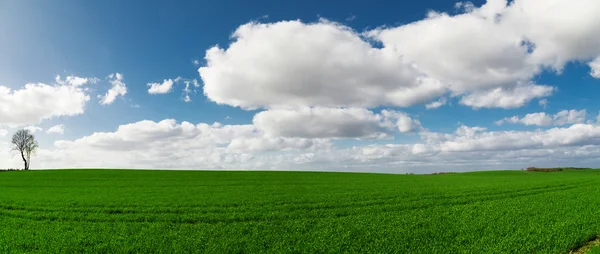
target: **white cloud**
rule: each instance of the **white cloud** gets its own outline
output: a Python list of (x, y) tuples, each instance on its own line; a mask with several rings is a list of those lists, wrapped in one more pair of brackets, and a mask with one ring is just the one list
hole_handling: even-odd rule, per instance
[(460, 103), (475, 108), (506, 108), (504, 109), (518, 108), (523, 106), (533, 99), (550, 96), (554, 90), (554, 88), (549, 86), (532, 84), (518, 84), (517, 86), (510, 88), (505, 87), (484, 91), (474, 92), (466, 95), (461, 98)]
[(85, 111), (85, 105), (90, 99), (86, 89), (82, 88), (85, 83), (91, 80), (70, 76), (65, 80), (61, 80), (59, 75), (53, 84), (49, 85), (40, 83), (29, 83), (19, 90), (13, 90), (4, 86), (0, 86), (0, 125), (5, 125), (11, 127), (16, 127), (40, 123), (42, 120), (56, 117), (80, 115)]
[(438, 108), (446, 104), (447, 103), (446, 98), (443, 97), (435, 101), (428, 104), (426, 104), (426, 109), (433, 109)]
[(185, 101), (183, 102), (189, 102), (191, 101), (190, 94), (191, 92), (195, 92), (197, 91), (195, 88), (201, 87), (196, 79), (191, 79), (193, 80), (184, 80), (185, 87), (183, 90), (184, 96), (183, 100)]
[(521, 118), (517, 117), (519, 116), (515, 116), (508, 118), (508, 117), (503, 119), (496, 122), (497, 125), (501, 125), (505, 123), (509, 123), (514, 124), (521, 123), (525, 125), (529, 125), (546, 126), (552, 125), (553, 121), (553, 118), (545, 113), (543, 112), (539, 112), (541, 113), (535, 113), (527, 114), (525, 117)]
[(455, 9), (459, 10), (463, 10), (468, 13), (468, 12), (472, 12), (475, 8), (474, 4), (472, 2), (466, 1), (468, 2), (459, 2), (455, 3)]
[(31, 133), (35, 133), (39, 131), (43, 131), (43, 129), (37, 126), (29, 126), (22, 128), (25, 129), (31, 132)]
[(79, 77), (72, 75), (68, 76), (63, 80), (62, 80), (60, 75), (55, 76), (55, 81), (57, 84), (64, 85), (68, 85), (77, 87), (82, 86), (86, 84), (94, 84), (96, 83), (100, 80), (96, 78), (85, 78)]
[[(313, 150), (328, 151), (332, 145), (325, 139), (285, 138), (279, 137), (271, 138), (265, 137), (263, 133), (252, 125), (222, 125), (218, 123), (210, 124), (201, 123), (196, 125), (186, 122), (178, 123), (170, 118), (159, 122), (143, 121), (119, 126), (115, 132), (99, 132), (74, 140), (64, 140), (56, 141), (53, 149), (40, 149), (35, 159), (36, 167), (92, 167), (166, 168), (201, 168), (205, 169), (218, 168), (258, 168), (269, 169), (275, 165), (271, 163), (282, 163), (298, 153), (309, 152)], [(0, 166), (10, 166), (9, 162), (14, 160), (0, 160)], [(278, 156), (282, 152), (291, 153), (282, 157)], [(8, 156), (1, 152), (0, 156)], [(102, 159), (108, 157), (112, 160)]]
[(100, 95), (97, 97), (101, 99), (100, 103), (103, 105), (107, 105), (111, 104), (115, 101), (117, 97), (122, 96), (123, 96), (127, 93), (127, 89), (126, 85), (123, 80), (123, 75), (119, 73), (113, 73), (115, 74), (110, 74), (107, 78), (109, 79), (112, 86), (107, 92), (104, 96)]
[(191, 93), (196, 93), (200, 85), (196, 79), (185, 79), (181, 77), (178, 77), (174, 79), (166, 79), (161, 83), (150, 83), (146, 85), (149, 87), (148, 92), (150, 94), (164, 94), (168, 93), (172, 90), (174, 86), (180, 82), (182, 82), (186, 85), (183, 89), (183, 98), (182, 98), (184, 102), (191, 102), (192, 100), (190, 96)]
[(563, 125), (570, 124), (581, 123), (585, 122), (586, 116), (587, 113), (585, 109), (581, 110), (576, 110), (572, 109), (574, 110), (563, 110), (554, 115), (554, 124), (557, 125)]
[(319, 148), (329, 147), (332, 145), (325, 139), (290, 138), (275, 137), (277, 138), (238, 138), (231, 140), (231, 143), (227, 147), (227, 152), (246, 153), (276, 151), (305, 150), (312, 150)]
[(585, 124), (576, 124), (566, 128), (554, 128), (543, 131), (534, 131), (532, 132), (520, 131), (478, 132), (470, 136), (461, 135), (451, 136), (445, 140), (439, 140), (439, 150), (444, 152), (487, 151), (496, 151), (541, 148), (553, 148), (567, 146), (600, 145), (600, 126)]
[[(326, 139), (267, 137), (253, 125), (192, 124), (187, 122), (178, 123), (171, 119), (158, 122), (144, 121), (120, 126), (116, 131), (96, 133), (74, 140), (57, 141), (54, 148), (40, 150), (35, 159), (36, 167), (48, 168), (83, 167), (167, 168), (196, 169), (271, 169), (371, 171), (386, 172), (422, 172), (496, 168), (501, 169), (546, 165), (551, 166), (561, 165), (568, 159), (569, 165), (593, 165), (598, 162), (597, 154), (600, 150), (600, 126), (593, 124), (575, 124), (570, 127), (531, 131), (488, 131), (484, 128), (461, 126), (453, 133), (420, 132), (421, 142), (410, 144), (391, 143), (379, 145), (363, 145), (346, 148), (337, 147)], [(9, 151), (0, 147), (0, 167), (17, 167), (20, 161), (10, 157)]]
[(597, 57), (595, 60), (589, 63), (589, 66), (591, 70), (590, 73), (591, 76), (595, 78), (600, 78), (600, 57)]
[[(493, 122), (497, 125), (502, 125), (506, 123), (515, 124), (520, 122), (520, 118), (517, 116), (513, 116), (511, 117), (506, 117), (500, 120)], [(539, 113), (542, 114), (545, 116), (547, 115), (544, 113)]]
[(561, 71), (566, 63), (572, 61), (586, 61), (600, 55), (600, 24), (597, 20), (597, 15), (600, 10), (600, 2), (593, 0), (579, 0), (569, 1), (551, 0), (547, 1), (527, 0), (515, 0), (502, 13), (502, 24), (517, 32), (527, 39), (534, 45), (534, 49), (528, 57), (528, 61)]
[(396, 121), (396, 127), (399, 132), (404, 133), (420, 131), (424, 130), (422, 127), (420, 122), (409, 117), (406, 113), (389, 110), (382, 110), (381, 114), (388, 120)]
[(548, 100), (544, 98), (545, 99), (540, 99), (538, 102), (538, 104), (544, 108), (545, 110), (548, 104)]
[(216, 123), (210, 125), (202, 123), (195, 125), (185, 121), (179, 124), (173, 119), (166, 119), (159, 122), (155, 122), (147, 120), (119, 126), (116, 132), (98, 132), (74, 141), (57, 141), (56, 146), (60, 149), (86, 147), (92, 147), (98, 149), (116, 150), (129, 152), (142, 151), (158, 146), (165, 148), (169, 147), (175, 149), (211, 149), (224, 148), (236, 150), (242, 149), (235, 144), (255, 144), (250, 148), (244, 148), (247, 152), (258, 151), (266, 151), (293, 148), (311, 148), (312, 140), (303, 139), (271, 138), (265, 137), (262, 132), (252, 125), (223, 125)]
[(496, 15), (504, 12), (503, 1), (496, 1), (492, 0), (480, 8), (469, 7), (470, 12), (454, 16), (443, 13), (436, 13), (423, 20), (397, 27), (378, 29), (368, 32), (369, 36), (381, 41), (386, 48), (393, 48), (396, 53), (407, 61), (415, 64), (419, 70), (432, 77), (452, 84), (452, 90), (456, 92), (466, 92), (478, 89), (488, 89), (529, 79), (538, 71), (537, 66), (527, 60), (527, 48), (521, 45), (522, 35), (516, 32), (513, 28), (504, 26), (495, 20)]
[[(451, 97), (462, 97), (462, 103), (475, 108), (486, 107), (514, 108), (523, 106), (532, 99), (546, 97), (552, 94), (552, 87), (532, 84), (530, 80), (548, 67), (560, 73), (566, 63), (574, 61), (589, 61), (600, 54), (600, 23), (596, 22), (596, 15), (600, 9), (600, 2), (592, 0), (558, 1), (515, 0), (509, 5), (507, 0), (490, 0), (485, 5), (477, 7), (468, 2), (459, 3), (455, 6), (465, 12), (453, 16), (446, 13), (430, 12), (425, 19), (396, 27), (386, 26), (359, 34), (346, 26), (324, 20), (314, 23), (303, 23), (299, 21), (286, 21), (262, 24), (254, 22), (240, 26), (233, 34), (233, 41), (226, 49), (216, 46), (208, 50), (205, 56), (207, 64), (199, 69), (207, 97), (215, 102), (249, 109), (264, 108), (320, 106), (325, 107), (373, 107), (388, 105), (404, 107), (425, 103), (448, 92)], [(372, 41), (383, 44), (381, 48), (372, 46)], [(434, 102), (430, 106), (440, 105)]]
[(335, 107), (370, 107), (382, 105), (409, 106), (425, 102), (441, 95), (447, 90), (440, 81), (420, 75), (417, 70), (397, 56), (391, 49), (375, 49), (357, 33), (349, 28), (337, 23), (322, 20), (316, 23), (306, 24), (299, 21), (285, 21), (268, 24), (249, 23), (238, 27), (233, 36), (235, 40), (226, 50), (216, 46), (206, 51), (207, 66), (198, 69), (204, 84), (204, 93), (210, 99), (220, 104), (227, 104), (244, 108), (269, 108), (288, 107), (300, 108), (308, 106)]
[[(564, 166), (592, 166), (599, 162), (595, 154), (600, 152), (600, 126), (585, 124), (576, 124), (567, 128), (555, 128), (543, 131), (509, 131), (487, 132), (485, 128), (461, 126), (454, 134), (432, 133), (422, 133), (422, 139), (426, 143), (373, 145), (352, 148), (353, 162), (358, 167), (386, 167), (393, 171), (399, 168), (411, 168), (413, 172), (420, 168), (425, 171), (471, 170), (521, 168), (532, 166), (545, 166), (549, 167)], [(324, 156), (333, 156), (329, 154)]]
[(321, 138), (349, 138), (374, 139), (390, 137), (398, 129), (402, 132), (409, 132), (415, 130), (419, 124), (403, 113), (385, 110), (380, 114), (376, 114), (371, 111), (360, 108), (305, 108), (297, 110), (274, 109), (261, 112), (255, 115), (253, 121), (254, 125), (265, 133), (267, 137)]
[(563, 110), (559, 112), (554, 115), (547, 115), (545, 112), (533, 113), (528, 114), (522, 118), (517, 117), (519, 116), (508, 117), (503, 119), (496, 122), (496, 124), (500, 125), (506, 123), (516, 124), (519, 123), (526, 125), (546, 126), (555, 125), (557, 126), (569, 124), (581, 123), (585, 122), (586, 116), (587, 113), (585, 109), (579, 110), (572, 109), (574, 110)]
[(546, 113), (540, 112), (542, 113), (536, 113), (528, 114), (524, 117), (521, 119), (519, 119), (519, 122), (525, 125), (526, 125), (548, 126), (553, 124), (553, 119), (552, 117), (545, 114)]
[[(87, 84), (89, 81), (89, 79), (85, 78), (78, 77), (72, 76), (67, 76), (66, 78), (66, 82), (74, 86), (81, 86)], [(93, 81), (92, 83), (94, 83)]]
[(9, 132), (5, 129), (0, 129), (0, 137), (6, 137), (8, 133)]
[(149, 87), (148, 92), (150, 94), (164, 94), (169, 93), (172, 89), (173, 85), (178, 82), (183, 78), (180, 77), (175, 78), (177, 79), (166, 79), (161, 83), (150, 83), (146, 85)]
[(49, 133), (64, 134), (64, 125), (60, 124), (61, 125), (56, 125), (51, 127), (48, 129), (47, 129), (46, 133), (51, 134)]

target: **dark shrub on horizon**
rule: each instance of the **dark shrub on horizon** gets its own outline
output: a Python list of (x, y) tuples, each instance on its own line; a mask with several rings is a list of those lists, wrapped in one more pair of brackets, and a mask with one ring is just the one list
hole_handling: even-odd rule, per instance
[(0, 169), (0, 172), (13, 171), (19, 171), (19, 169), (14, 169), (10, 168), (8, 169)]
[(440, 175), (451, 174), (455, 174), (458, 172), (434, 172), (436, 173), (431, 173), (431, 175)]
[(525, 170), (529, 171), (538, 172), (557, 172), (571, 170), (583, 170), (592, 169), (590, 168), (580, 168), (572, 167), (546, 168), (529, 167)]

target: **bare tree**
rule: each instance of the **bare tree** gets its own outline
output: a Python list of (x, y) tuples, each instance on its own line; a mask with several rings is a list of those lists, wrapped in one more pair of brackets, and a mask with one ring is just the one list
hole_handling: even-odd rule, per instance
[(35, 152), (38, 147), (38, 144), (33, 134), (31, 134), (29, 130), (21, 129), (14, 134), (12, 138), (13, 150), (19, 152), (23, 160), (24, 164), (24, 170), (29, 170), (31, 159), (31, 154)]

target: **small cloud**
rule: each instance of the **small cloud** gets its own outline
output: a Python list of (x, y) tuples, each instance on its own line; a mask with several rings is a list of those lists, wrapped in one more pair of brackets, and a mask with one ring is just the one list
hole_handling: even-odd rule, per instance
[(355, 15), (351, 15), (345, 19), (348, 23), (349, 22), (354, 20), (358, 17)]
[(197, 91), (195, 88), (201, 87), (197, 79), (187, 79), (179, 76), (174, 79), (164, 79), (162, 83), (148, 83), (147, 86), (149, 87), (148, 92), (150, 94), (164, 94), (168, 93), (173, 90), (173, 86), (183, 83), (185, 86), (183, 89), (183, 96), (182, 98), (184, 102), (191, 102), (192, 100), (189, 93), (196, 93)]
[(233, 119), (229, 116), (227, 116), (226, 115), (225, 120)]
[(93, 77), (92, 78), (88, 78), (88, 82), (92, 84), (97, 84), (100, 80), (99, 78)]
[(454, 6), (457, 11), (464, 10), (464, 12), (468, 13), (472, 12), (475, 8), (474, 4), (472, 2), (468, 1), (464, 2), (459, 2), (455, 3), (455, 6)]
[(107, 76), (107, 78), (111, 80), (108, 82), (110, 82), (112, 86), (107, 92), (105, 95), (98, 95), (98, 99), (99, 97), (101, 99), (100, 103), (103, 105), (107, 105), (111, 104), (115, 101), (117, 97), (122, 96), (123, 96), (127, 93), (127, 89), (126, 85), (123, 81), (123, 75), (119, 73), (114, 73)]
[(434, 102), (430, 103), (426, 105), (426, 109), (433, 109), (438, 108), (446, 104), (447, 103), (446, 98), (440, 98), (440, 99)]
[(269, 18), (269, 15), (265, 15), (267, 14), (263, 15), (259, 17), (258, 17), (254, 20), (257, 21), (257, 22), (261, 20), (265, 20)]
[(195, 65), (199, 65), (200, 64), (199, 60), (195, 59), (191, 62)]
[(94, 77), (88, 78), (84, 78), (72, 75), (66, 76), (63, 81), (61, 76), (56, 74), (55, 79), (55, 83), (59, 85), (71, 86), (75, 87), (79, 87), (83, 86), (87, 84), (93, 84), (98, 83), (99, 79)]
[(46, 133), (51, 134), (51, 133), (62, 134), (60, 135), (64, 134), (64, 125), (60, 124), (61, 125), (56, 125), (52, 127), (49, 128), (46, 132)]
[(197, 88), (198, 87), (200, 86), (197, 80), (195, 79), (191, 80), (184, 80), (185, 87), (183, 90), (184, 96), (183, 98), (184, 102), (190, 102), (192, 101), (189, 95), (191, 91), (192, 92), (196, 92), (196, 90), (195, 89), (191, 89), (190, 86), (191, 85)]
[(32, 133), (36, 133), (38, 131), (42, 131), (43, 129), (37, 126), (28, 126), (23, 129), (29, 130)]
[(548, 104), (548, 100), (546, 99), (542, 99), (538, 101), (539, 105), (543, 107), (545, 110)]
[(169, 92), (170, 92), (174, 84), (177, 80), (168, 79), (164, 79), (162, 83), (148, 83), (147, 86), (150, 87), (147, 92), (150, 94), (165, 94)]
[(140, 108), (140, 105), (138, 104), (131, 104), (130, 106), (133, 108)]
[(563, 110), (553, 115), (547, 114), (544, 112), (532, 113), (525, 115), (522, 119), (518, 116), (507, 117), (495, 122), (498, 126), (506, 123), (515, 124), (521, 123), (528, 126), (532, 125), (541, 126), (552, 126), (550, 125), (559, 126), (568, 124), (585, 123), (587, 113), (585, 109), (579, 110), (571, 109), (573, 110)]
[(598, 57), (588, 64), (591, 70), (590, 73), (591, 76), (595, 78), (600, 78), (600, 56)]

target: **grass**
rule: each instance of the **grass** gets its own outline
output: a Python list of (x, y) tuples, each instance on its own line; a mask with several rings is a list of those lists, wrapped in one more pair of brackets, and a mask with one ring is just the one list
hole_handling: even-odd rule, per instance
[(600, 247), (596, 246), (596, 247), (591, 248), (587, 254), (600, 254)]
[(7, 172), (0, 174), (0, 253), (20, 252), (51, 253), (97, 252), (110, 253), (198, 252), (211, 253), (297, 253), (565, 253), (582, 246), (600, 233), (600, 170), (585, 170), (554, 172), (503, 171), (432, 175), (401, 175), (341, 173), (287, 172), (153, 171), (106, 170), (58, 170), (50, 171)]
[(569, 253), (572, 254), (600, 254), (600, 238), (596, 237), (596, 238), (588, 242), (584, 245), (577, 249)]

